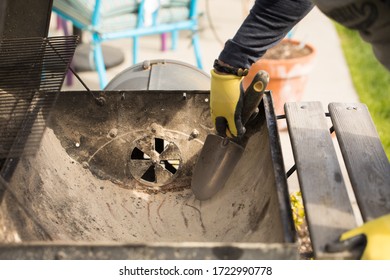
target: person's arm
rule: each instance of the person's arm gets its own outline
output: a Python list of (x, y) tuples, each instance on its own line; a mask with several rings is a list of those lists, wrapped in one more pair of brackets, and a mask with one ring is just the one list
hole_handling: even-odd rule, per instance
[(233, 39), (227, 41), (224, 48), (219, 57), (214, 64), (214, 68), (211, 73), (210, 107), (212, 120), (217, 130), (218, 134), (230, 137), (240, 137), (246, 132), (241, 119), (243, 103), (245, 92), (242, 82), (242, 77), (246, 75), (250, 66), (262, 56), (266, 50), (278, 43), (294, 26), (298, 22), (310, 11), (313, 5), (309, 0), (256, 0), (256, 1), (248, 16), (239, 29)]
[(372, 45), (374, 53), (379, 61), (390, 71), (390, 0), (360, 0), (340, 1), (318, 0), (313, 0), (321, 11), (329, 17), (333, 19), (348, 28), (358, 30), (361, 36), (364, 40)]
[(248, 69), (255, 62), (270, 48), (275, 45), (286, 36), (289, 31), (313, 8), (313, 3), (309, 0), (256, 0), (252, 9), (233, 38), (227, 41), (223, 49), (218, 58), (220, 61), (236, 68), (244, 68)]

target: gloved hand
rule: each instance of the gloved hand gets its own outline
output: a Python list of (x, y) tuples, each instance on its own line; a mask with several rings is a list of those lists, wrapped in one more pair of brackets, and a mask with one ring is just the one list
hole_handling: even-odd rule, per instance
[(245, 129), (242, 123), (241, 115), (243, 106), (244, 91), (242, 85), (242, 77), (229, 74), (219, 74), (214, 71), (216, 70), (211, 70), (211, 80), (210, 103), (211, 114), (212, 120), (216, 128), (218, 134), (222, 136), (235, 137), (240, 137), (245, 133)]
[(390, 260), (390, 214), (389, 214), (368, 222), (359, 227), (342, 234), (340, 241), (344, 242), (354, 238), (362, 235), (365, 237), (366, 245), (363, 252), (361, 259), (381, 260), (380, 259)]

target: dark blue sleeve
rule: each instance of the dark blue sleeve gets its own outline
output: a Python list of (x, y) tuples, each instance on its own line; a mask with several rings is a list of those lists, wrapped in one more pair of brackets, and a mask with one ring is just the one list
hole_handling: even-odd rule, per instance
[(271, 47), (275, 45), (286, 36), (289, 31), (314, 7), (310, 0), (256, 0), (254, 5), (249, 14), (233, 38), (228, 40), (225, 44), (224, 48), (219, 57), (220, 60), (234, 67), (249, 68), (255, 62)]

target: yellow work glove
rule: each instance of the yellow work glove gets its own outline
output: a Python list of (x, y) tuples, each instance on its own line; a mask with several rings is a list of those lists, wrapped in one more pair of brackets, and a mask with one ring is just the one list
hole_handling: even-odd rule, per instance
[(390, 260), (390, 214), (389, 214), (368, 222), (359, 227), (342, 234), (340, 241), (345, 241), (352, 238), (362, 235), (366, 238), (366, 243), (361, 259), (372, 260)]
[(390, 260), (390, 214), (389, 214), (366, 223), (359, 227), (343, 233), (338, 241), (327, 245), (327, 250), (332, 253), (339, 252), (348, 251), (353, 254), (353, 258), (365, 260)]
[(242, 77), (229, 74), (219, 74), (214, 71), (216, 70), (211, 70), (211, 79), (210, 102), (211, 115), (213, 123), (214, 124), (218, 134), (222, 136), (235, 137), (240, 137), (245, 133), (245, 129), (242, 123), (241, 116), (243, 105), (244, 91), (242, 85)]

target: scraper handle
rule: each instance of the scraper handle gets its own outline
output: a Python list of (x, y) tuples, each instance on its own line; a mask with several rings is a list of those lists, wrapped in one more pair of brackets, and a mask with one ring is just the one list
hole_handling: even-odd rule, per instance
[(248, 122), (252, 115), (252, 114), (256, 112), (261, 101), (265, 90), (268, 84), (269, 80), (269, 75), (265, 70), (260, 70), (255, 76), (252, 81), (248, 88), (247, 88), (245, 92), (242, 113), (242, 122), (244, 126)]

